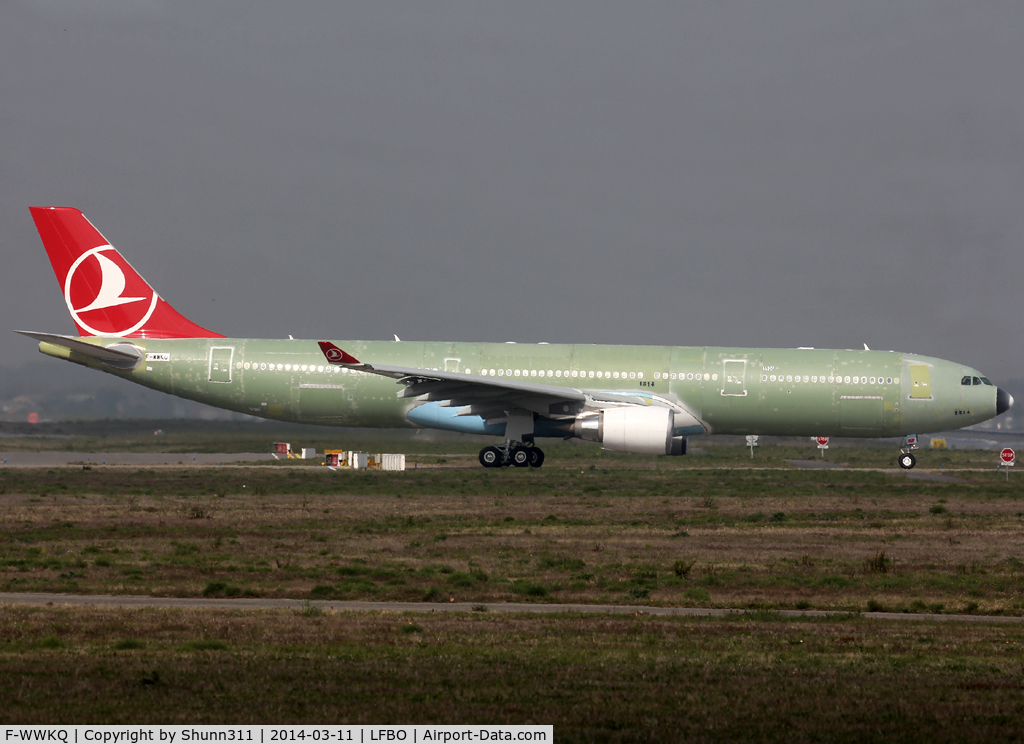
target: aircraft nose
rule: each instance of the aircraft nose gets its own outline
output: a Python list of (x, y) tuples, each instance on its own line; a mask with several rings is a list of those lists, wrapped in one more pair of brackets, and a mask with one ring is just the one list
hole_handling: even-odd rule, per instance
[(997, 415), (1004, 413), (1012, 407), (1014, 403), (1013, 397), (1001, 388), (997, 388), (996, 405)]

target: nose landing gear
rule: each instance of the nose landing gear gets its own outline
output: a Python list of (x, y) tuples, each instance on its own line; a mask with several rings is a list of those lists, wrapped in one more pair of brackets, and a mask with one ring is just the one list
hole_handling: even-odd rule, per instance
[(916, 458), (911, 452), (917, 448), (917, 439), (916, 435), (911, 435), (903, 438), (900, 449), (901, 453), (898, 458), (898, 464), (901, 469), (908, 470), (914, 468), (916, 464)]
[(508, 441), (502, 447), (490, 446), (483, 448), (479, 454), (479, 461), (485, 468), (498, 468), (506, 466), (538, 468), (542, 466), (545, 458), (543, 451), (530, 443), (524, 443)]

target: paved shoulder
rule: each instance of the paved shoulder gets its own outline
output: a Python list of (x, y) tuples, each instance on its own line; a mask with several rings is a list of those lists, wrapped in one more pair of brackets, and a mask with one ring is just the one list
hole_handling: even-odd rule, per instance
[[(344, 601), (316, 601), (275, 598), (184, 598), (131, 595), (91, 595), (24, 593), (0, 593), (0, 604), (99, 606), (131, 608), (142, 607), (214, 609), (303, 609), (310, 603), (323, 610), (395, 612), (463, 612), (480, 611), (545, 614), (566, 613), (609, 614), (644, 614), (662, 616), (716, 617), (748, 614), (749, 610), (708, 608), (550, 603), (453, 603)], [(791, 618), (823, 618), (854, 615), (868, 619), (984, 623), (1023, 623), (1024, 616), (1001, 616), (875, 612), (853, 613), (841, 611), (777, 610), (779, 616)]]
[(821, 460), (806, 460), (795, 459), (785, 461), (796, 467), (804, 469), (850, 469), (848, 465)]

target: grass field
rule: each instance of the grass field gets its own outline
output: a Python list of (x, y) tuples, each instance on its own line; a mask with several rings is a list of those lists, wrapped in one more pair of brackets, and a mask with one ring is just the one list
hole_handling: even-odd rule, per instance
[[(700, 445), (706, 454), (672, 460), (618, 455), (586, 447), (555, 445), (543, 470), (482, 470), (449, 440), (415, 458), (423, 467), (403, 473), (339, 472), (293, 463), (261, 467), (0, 469), (0, 591), (296, 598), (296, 611), (141, 610), (0, 606), (0, 722), (553, 722), (558, 740), (602, 741), (686, 740), (994, 741), (1023, 737), (1024, 631), (1021, 625), (868, 621), (855, 614), (866, 610), (1024, 616), (1024, 490), (995, 471), (992, 452), (926, 452), (920, 459), (955, 480), (910, 480), (897, 471), (794, 469), (785, 460), (818, 456), (816, 450), (794, 445), (763, 447), (751, 464), (748, 450), (711, 441)], [(460, 614), (429, 613), (430, 602), (568, 602), (741, 608), (749, 614), (724, 619), (635, 616)], [(335, 613), (318, 608), (325, 599), (422, 600), (425, 613)], [(888, 467), (891, 449), (830, 449), (829, 458), (862, 467)], [(827, 609), (851, 613), (826, 620), (782, 619), (774, 609)]]
[(723, 620), (569, 615), (534, 617), (487, 613), (433, 614), (129, 610), (0, 607), (0, 621), (5, 629), (0, 680), (4, 722), (252, 723), (285, 722), (551, 723), (558, 741), (1019, 741), (1024, 713), (1024, 627), (870, 622), (854, 618), (825, 621), (782, 621), (767, 612)]
[(959, 472), (962, 483), (912, 481), (899, 474), (854, 471), (629, 469), (625, 467), (494, 471), (442, 467), (396, 473), (327, 471), (323, 468), (278, 466), (258, 468), (100, 468), (10, 469), (0, 472), (0, 503), (6, 516), (0, 528), (0, 590), (179, 595), (269, 596), (301, 598), (488, 601), (519, 600), (775, 608), (1024, 614), (1021, 590), (1024, 508), (1019, 487), (993, 472)]

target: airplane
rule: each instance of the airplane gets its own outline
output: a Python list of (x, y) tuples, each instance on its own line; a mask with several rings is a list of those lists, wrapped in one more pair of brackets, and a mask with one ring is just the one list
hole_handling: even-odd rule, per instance
[(706, 434), (754, 434), (787, 436), (902, 437), (898, 465), (906, 470), (915, 466), (916, 434), (965, 427), (999, 416), (1013, 406), (1013, 398), (973, 368), (936, 358), (892, 351), (715, 347), (436, 342), (321, 340), (228, 338), (197, 325), (174, 310), (76, 208), (29, 207), (79, 336), (16, 331), (39, 341), (39, 351), (155, 389), (228, 410), (276, 420), (346, 427), (417, 427), (502, 437), (504, 445), (483, 447), (478, 456), (483, 467), (540, 467), (545, 460), (537, 438), (575, 438), (599, 443), (607, 450), (664, 455), (685, 455), (688, 436)]

